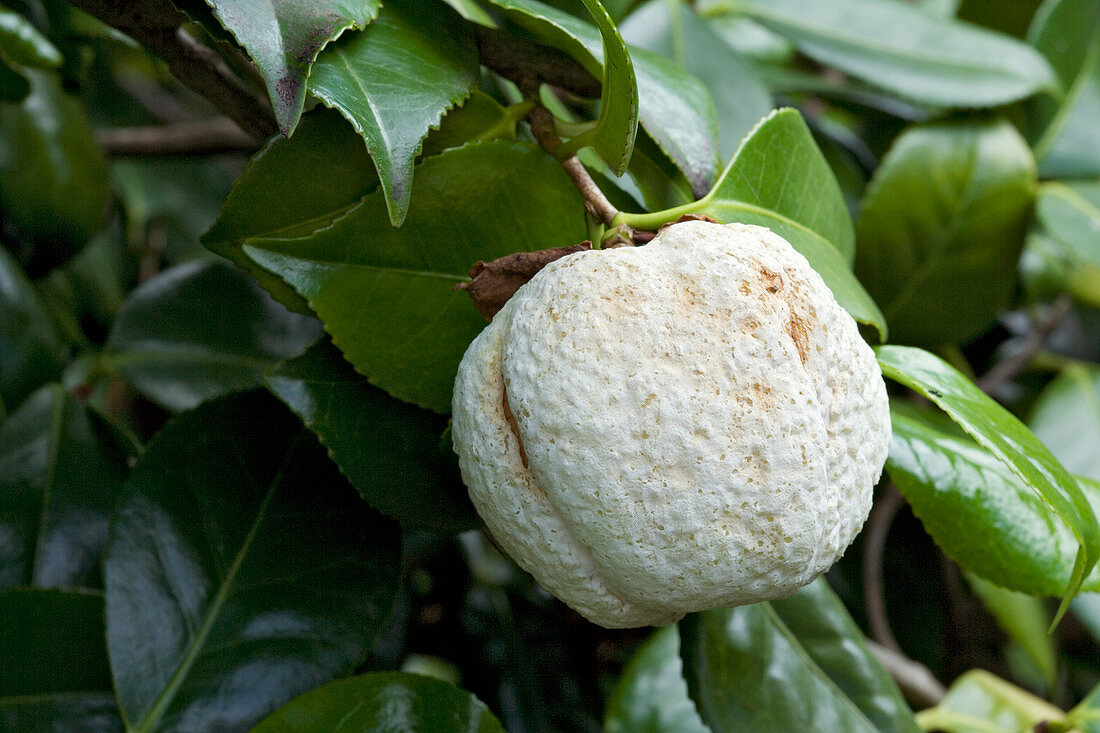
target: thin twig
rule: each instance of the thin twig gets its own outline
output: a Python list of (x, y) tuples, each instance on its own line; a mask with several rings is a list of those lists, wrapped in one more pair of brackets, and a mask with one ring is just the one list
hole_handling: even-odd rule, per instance
[[(587, 211), (604, 224), (610, 225), (619, 212), (610, 202), (599, 188), (579, 159), (574, 155), (561, 161), (561, 165), (582, 195)], [(543, 107), (537, 105), (528, 116), (532, 131), (537, 142), (550, 153), (554, 154), (562, 142), (555, 132), (552, 114)]]
[(255, 152), (258, 144), (257, 140), (243, 131), (229, 118), (214, 118), (216, 119), (152, 126), (107, 128), (96, 131), (96, 140), (107, 155), (116, 157), (129, 156), (204, 156), (218, 154)]
[(887, 482), (885, 490), (873, 507), (864, 536), (863, 561), (864, 589), (865, 603), (871, 637), (882, 646), (896, 653), (902, 652), (894, 636), (889, 622), (885, 603), (883, 579), (883, 558), (885, 545), (890, 527), (897, 513), (904, 503), (904, 499), (893, 482)]
[(932, 707), (940, 703), (946, 695), (946, 689), (927, 667), (897, 651), (889, 649), (873, 641), (868, 641), (871, 650), (898, 685), (907, 701), (917, 709)]
[(533, 79), (561, 88), (582, 97), (599, 97), (601, 93), (601, 82), (570, 57), (554, 49), (530, 42), (508, 33), (479, 26), (476, 31), (481, 63), (504, 77), (513, 81), (522, 88), (526, 81)]
[(1036, 354), (1044, 347), (1051, 335), (1068, 313), (1073, 303), (1072, 297), (1067, 293), (1063, 293), (1054, 300), (1044, 317), (1036, 322), (1031, 332), (1027, 335), (1014, 354), (998, 363), (977, 381), (978, 387), (987, 393), (991, 393), (1002, 384), (1025, 371)]
[(138, 3), (127, 0), (72, 0), (72, 4), (128, 35), (164, 61), (178, 80), (207, 99), (249, 134), (259, 139), (267, 138), (278, 130), (267, 98), (253, 93), (249, 86), (231, 71), (228, 66), (216, 53), (193, 38), (182, 27), (189, 19), (168, 0), (142, 0)]

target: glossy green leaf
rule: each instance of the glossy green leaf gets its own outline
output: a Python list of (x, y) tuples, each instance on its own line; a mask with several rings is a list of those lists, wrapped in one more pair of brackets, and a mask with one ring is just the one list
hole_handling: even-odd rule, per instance
[(810, 0), (722, 0), (718, 6), (739, 10), (794, 42), (800, 51), (814, 59), (900, 95), (927, 104), (957, 107), (986, 107), (1002, 105), (1044, 91), (1056, 90), (1059, 82), (1046, 60), (1030, 46), (1007, 36), (949, 18), (934, 16), (904, 3), (887, 0), (833, 0), (827, 3)]
[[(842, 306), (858, 321), (874, 325), (885, 339), (885, 322), (874, 303), (849, 269), (844, 257), (851, 254), (854, 235), (844, 199), (836, 180), (798, 112), (792, 109), (783, 109), (773, 113), (759, 123), (744, 141), (711, 192), (698, 201), (679, 208), (674, 212), (706, 214), (724, 223), (738, 222), (766, 226), (790, 242), (822, 277)], [(662, 222), (649, 221), (650, 217), (626, 217), (630, 224), (644, 228), (662, 223), (668, 217), (662, 213)]]
[(1041, 393), (1033, 406), (1029, 424), (1036, 435), (1068, 470), (1100, 482), (1100, 372), (1100, 368), (1074, 366), (1068, 368)]
[(378, 186), (378, 178), (362, 140), (337, 111), (319, 108), (303, 116), (296, 132), (290, 139), (275, 135), (251, 159), (248, 166), (234, 184), (217, 220), (202, 237), (203, 244), (247, 271), (280, 302), (301, 313), (309, 313), (308, 307), (297, 293), (276, 277), (256, 265), (241, 250), (241, 243), (246, 239), (312, 221), (319, 227)]
[(129, 472), (128, 460), (135, 448), (101, 416), (54, 384), (41, 388), (0, 424), (0, 589), (23, 584), (44, 587), (76, 586), (101, 587), (101, 563), (110, 511)]
[(0, 54), (7, 60), (23, 66), (39, 68), (55, 68), (61, 65), (63, 57), (56, 47), (28, 20), (20, 14), (6, 7), (0, 7)]
[(447, 425), (444, 418), (390, 397), (353, 370), (336, 348), (322, 341), (300, 356), (277, 364), (268, 370), (265, 381), (269, 389), (281, 399), (316, 433), (346, 477), (373, 507), (402, 523), (444, 531), (460, 531), (476, 527), (476, 517), (461, 480), (451, 442), (439, 439)]
[(1065, 720), (1065, 714), (1059, 709), (1030, 693), (984, 670), (973, 670), (965, 673), (952, 683), (943, 701), (935, 707), (921, 712), (917, 717), (924, 730), (944, 731), (944, 733), (1016, 733), (1035, 729), (1043, 721), (1058, 723)]
[[(875, 351), (884, 375), (920, 393), (944, 410), (963, 430), (1020, 478), (1071, 531), (1079, 547), (1068, 580), (1063, 576), (1055, 578), (1065, 595), (1059, 619), (1068, 602), (1078, 591), (1100, 555), (1100, 525), (1088, 498), (1078, 483), (1025, 425), (942, 360), (920, 349), (901, 346), (880, 346)], [(1008, 579), (999, 579), (971, 567), (974, 572), (1007, 587), (1022, 590)], [(897, 464), (897, 458), (893, 454), (888, 460), (889, 468)]]
[(461, 106), (451, 109), (443, 118), (438, 130), (432, 130), (424, 141), (421, 156), (425, 157), (438, 154), (448, 149), (460, 147), (468, 143), (498, 140), (515, 140), (517, 124), (524, 118), (529, 110), (529, 104), (520, 104), (506, 108), (485, 93), (475, 89)]
[(1100, 182), (1063, 182), (1055, 181), (1041, 185), (1036, 205), (1037, 219), (1047, 236), (1053, 239), (1066, 256), (1073, 262), (1100, 268)]
[(711, 192), (695, 207), (698, 213), (706, 213), (724, 221), (740, 221), (768, 226), (789, 240), (799, 250), (803, 242), (813, 241), (830, 246), (850, 262), (854, 248), (853, 227), (838, 184), (800, 114), (795, 110), (788, 108), (775, 111), (759, 122), (743, 141)]
[[(640, 123), (661, 149), (684, 173), (697, 195), (704, 193), (713, 181), (717, 168), (715, 140), (717, 129), (713, 101), (702, 82), (672, 62), (639, 49), (631, 49), (630, 54), (637, 81)], [(594, 76), (603, 78), (602, 40), (599, 31), (593, 26), (565, 12), (535, 0), (492, 0), (492, 4), (501, 10), (504, 16), (530, 32), (541, 42), (563, 51), (578, 61)]]
[(1038, 97), (1028, 108), (1028, 120), (1040, 173), (1043, 177), (1079, 177), (1100, 175), (1100, 130), (1095, 123), (1100, 113), (1100, 6), (1091, 0), (1047, 0), (1036, 14), (1027, 39), (1048, 59), (1067, 91), (1063, 98)]
[(121, 733), (125, 730), (112, 691), (99, 692), (59, 693), (4, 698), (0, 698), (0, 724), (7, 730), (19, 733), (53, 733), (57, 731), (79, 731), (83, 733)]
[(404, 221), (412, 195), (413, 163), (430, 128), (438, 127), (444, 112), (467, 97), (478, 79), (478, 60), (475, 40), (468, 26), (451, 10), (412, 0), (392, 0), (385, 3), (377, 18), (362, 32), (347, 35), (316, 58), (308, 90), (330, 107), (338, 109), (362, 136), (374, 162), (386, 199), (391, 223), (398, 227)]
[(64, 261), (84, 245), (89, 237), (104, 225), (109, 193), (106, 168), (101, 152), (94, 139), (82, 106), (77, 99), (64, 92), (56, 75), (27, 68), (25, 72), (31, 83), (32, 93), (20, 105), (0, 104), (0, 208), (6, 245), (15, 247), (16, 258), (32, 277), (36, 277)]
[(858, 244), (855, 271), (886, 316), (893, 341), (932, 346), (971, 339), (992, 325), (998, 311), (1008, 305), (1016, 287), (1016, 266), (1035, 192), (1035, 167), (1027, 144), (1007, 121), (939, 123), (913, 127), (898, 137), (877, 171), (865, 196), (856, 229)]
[(110, 690), (111, 683), (104, 645), (103, 594), (91, 591), (29, 588), (12, 588), (0, 592), (0, 644), (0, 703), (9, 698), (56, 693)]
[(261, 385), (263, 370), (276, 361), (300, 352), (320, 334), (316, 320), (292, 313), (268, 297), (249, 276), (219, 261), (201, 260), (168, 269), (135, 289), (123, 304), (109, 336), (106, 351), (100, 356), (100, 368), (125, 378), (144, 394), (170, 410), (189, 409), (206, 398)]
[(1058, 680), (1057, 651), (1052, 637), (1047, 633), (1050, 623), (1050, 617), (1043, 599), (1004, 588), (971, 574), (967, 574), (966, 579), (972, 590), (1009, 638), (1022, 650), (1043, 682), (1048, 693), (1054, 690)]
[(918, 731), (913, 717), (896, 686), (869, 649), (860, 630), (825, 581), (820, 578), (785, 600), (691, 614), (680, 622), (681, 651), (688, 688), (702, 718), (712, 730), (837, 731)]
[(384, 672), (363, 675), (328, 683), (293, 700), (266, 718), (253, 730), (258, 733), (333, 731), (431, 731), (435, 733), (503, 733), (504, 729), (485, 705), (472, 694), (443, 681), (415, 674)]
[(0, 404), (13, 409), (38, 387), (59, 377), (67, 355), (67, 350), (40, 302), (34, 288), (6, 249), (0, 247)]
[[(705, 84), (715, 102), (718, 128), (718, 151), (722, 160), (729, 160), (736, 151), (741, 141), (773, 107), (771, 94), (751, 64), (726, 43), (719, 35), (686, 4), (671, 4), (664, 0), (652, 0), (629, 16), (622, 26), (623, 36), (633, 45), (673, 60), (682, 65)], [(670, 7), (679, 13), (674, 21), (671, 15)]]
[(532, 145), (493, 142), (468, 145), (426, 159), (417, 168), (416, 183), (421, 192), (412, 202), (405, 225), (398, 230), (389, 226), (383, 196), (377, 191), (332, 225), (299, 239), (260, 238), (249, 240), (246, 251), (257, 263), (284, 278), (306, 298), (349, 361), (374, 384), (398, 398), (442, 413), (449, 412), (454, 377), (463, 352), (485, 323), (464, 292), (453, 290), (475, 262), (491, 260), (509, 253), (577, 243), (586, 238), (582, 200), (570, 180), (553, 159)]
[(590, 145), (618, 177), (625, 172), (630, 159), (638, 126), (639, 106), (638, 83), (627, 47), (610, 15), (599, 0), (583, 0), (602, 37), (602, 49), (603, 69), (600, 110), (595, 128), (568, 141), (558, 155)]
[[(202, 238), (204, 244), (251, 274), (275, 298), (297, 312), (310, 313), (308, 306), (295, 290), (248, 258), (241, 249), (243, 240), (292, 228), (307, 230), (317, 229), (332, 221), (378, 186), (378, 177), (362, 139), (337, 111), (320, 107), (303, 116), (295, 135), (289, 139), (275, 135), (253, 158), (230, 192), (219, 218)], [(426, 157), (475, 140), (514, 139), (519, 109), (506, 109), (481, 92), (475, 91), (466, 103), (445, 115), (439, 130), (428, 133), (422, 152)]]
[(323, 0), (319, 2), (259, 2), (255, 0), (206, 0), (219, 21), (247, 51), (262, 74), (280, 129), (285, 136), (290, 136), (294, 131), (302, 111), (311, 66), (324, 46), (350, 28), (365, 28), (378, 12), (380, 0)]
[(634, 655), (622, 674), (608, 703), (603, 733), (710, 733), (710, 729), (703, 723), (689, 695), (687, 684), (683, 676), (683, 663), (679, 653), (680, 641), (677, 625), (671, 625), (657, 630)]
[[(1072, 532), (1037, 492), (994, 455), (960, 434), (940, 428), (925, 416), (895, 407), (891, 413), (893, 434), (887, 470), (928, 532), (945, 553), (969, 571), (1002, 587), (1034, 595), (1056, 595), (1063, 593), (1072, 576), (1079, 545)], [(1100, 494), (1089, 490), (1084, 496), (1100, 508)], [(1085, 586), (1090, 587), (1100, 582), (1100, 573), (1094, 570)]]
[(108, 650), (119, 703), (130, 730), (243, 730), (286, 701), (320, 683), (352, 671), (362, 661), (391, 610), (401, 574), (397, 527), (363, 503), (298, 419), (265, 392), (250, 392), (219, 399), (180, 416), (159, 432), (135, 466), (127, 490), (114, 515), (105, 563)]

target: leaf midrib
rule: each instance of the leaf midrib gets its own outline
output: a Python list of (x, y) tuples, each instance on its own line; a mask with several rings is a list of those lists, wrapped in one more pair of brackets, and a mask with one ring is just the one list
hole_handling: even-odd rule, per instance
[(35, 551), (28, 584), (34, 585), (39, 569), (39, 562), (42, 555), (42, 548), (47, 529), (50, 508), (53, 498), (53, 490), (56, 479), (56, 469), (59, 461), (62, 432), (66, 410), (65, 398), (60, 388), (55, 387), (51, 389), (53, 399), (51, 405), (47, 455), (47, 473), (44, 482), (38, 531), (35, 541)]
[(283, 463), (272, 479), (258, 509), (251, 527), (219, 587), (218, 591), (208, 608), (205, 619), (189, 643), (186, 652), (166, 685), (140, 723), (133, 729), (135, 733), (151, 733), (155, 730), (186, 679), (191, 669), (203, 652), (203, 647), (233, 589), (234, 583), (259, 529), (266, 518), (268, 507), (288, 467), (297, 445), (303, 439), (300, 434), (291, 444), (286, 452)]

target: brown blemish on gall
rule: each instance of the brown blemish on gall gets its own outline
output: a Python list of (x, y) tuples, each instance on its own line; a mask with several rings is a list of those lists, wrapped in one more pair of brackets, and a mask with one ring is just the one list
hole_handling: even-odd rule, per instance
[(808, 345), (810, 332), (809, 327), (805, 321), (797, 315), (792, 312), (786, 326), (786, 330), (793, 342), (799, 354), (801, 362), (805, 367), (807, 361)]
[(523, 443), (518, 430), (518, 424), (511, 409), (507, 396), (507, 387), (502, 385), (502, 404), (504, 417), (510, 428), (517, 442), (518, 447), (522, 464), (525, 469), (528, 468), (528, 460)]

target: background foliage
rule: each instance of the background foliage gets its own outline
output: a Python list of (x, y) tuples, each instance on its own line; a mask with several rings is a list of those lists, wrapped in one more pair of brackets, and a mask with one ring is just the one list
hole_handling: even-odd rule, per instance
[[(1100, 5), (1094, 0), (603, 0), (322, 0), (312, 3), (236, 0), (7, 0), (0, 15), (0, 729), (14, 731), (401, 730), (462, 731), (981, 731), (1100, 729), (1100, 124)], [(637, 241), (686, 213), (769, 226), (802, 252), (860, 324), (891, 386), (893, 437), (885, 474), (865, 531), (834, 570), (784, 601), (692, 614), (674, 627), (611, 632), (591, 625), (550, 597), (480, 534), (450, 447), (447, 416), (457, 361), (485, 322), (461, 288), (474, 262), (592, 239)]]

